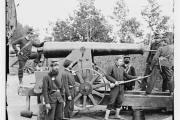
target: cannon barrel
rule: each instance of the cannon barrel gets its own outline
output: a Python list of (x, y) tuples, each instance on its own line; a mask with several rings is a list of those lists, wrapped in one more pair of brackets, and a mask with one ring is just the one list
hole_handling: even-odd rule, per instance
[[(70, 54), (72, 50), (77, 50), (75, 49), (83, 50), (90, 49), (92, 53), (92, 56), (98, 56), (113, 55), (117, 55), (134, 54), (144, 54), (142, 53), (146, 51), (140, 44), (118, 43), (111, 43), (93, 42), (45, 42), (44, 46), (43, 46), (42, 50), (41, 50), (46, 58), (52, 58), (65, 57)], [(33, 48), (32, 51), (30, 58), (30, 59), (34, 59), (37, 55), (37, 49), (35, 48)], [(14, 52), (11, 47), (10, 52), (10, 54), (13, 54)]]
[(65, 57), (73, 50), (78, 49), (83, 50), (90, 49), (92, 53), (92, 56), (96, 56), (113, 55), (131, 54), (143, 54), (143, 49), (141, 45), (134, 44), (120, 43), (110, 43), (92, 42), (46, 42), (44, 45), (43, 50), (44, 56), (47, 58), (64, 57)]

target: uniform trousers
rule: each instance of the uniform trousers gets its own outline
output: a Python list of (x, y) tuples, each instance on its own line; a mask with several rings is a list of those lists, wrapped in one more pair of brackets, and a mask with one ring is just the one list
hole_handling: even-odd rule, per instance
[(108, 111), (109, 110), (119, 108), (121, 107), (124, 99), (124, 85), (118, 85), (120, 86), (115, 86), (115, 87), (111, 89), (110, 93), (110, 97), (109, 104), (107, 106)]
[(64, 111), (63, 113), (64, 109), (64, 105), (63, 102), (58, 102), (58, 101), (55, 103), (49, 105), (51, 105), (51, 109), (49, 111), (46, 116), (46, 119), (44, 120), (63, 120), (64, 116)]
[(21, 82), (23, 77), (23, 73), (24, 67), (27, 61), (27, 59), (25, 59), (17, 58), (19, 59), (19, 63), (18, 76), (20, 82)]
[(74, 110), (74, 102), (75, 92), (74, 88), (71, 88), (70, 91), (72, 99), (73, 100), (68, 100), (67, 96), (68, 97), (67, 95), (66, 99), (66, 103), (64, 108), (64, 112), (65, 118), (71, 118), (72, 116), (72, 114)]
[[(173, 86), (174, 82), (173, 84), (173, 70), (170, 68), (165, 66), (161, 66), (161, 70), (163, 71), (160, 71), (160, 73), (163, 79), (162, 88), (162, 90), (163, 92), (167, 90), (170, 90), (170, 92), (173, 92), (173, 88), (174, 90)], [(156, 82), (156, 76), (158, 72), (158, 70), (160, 70), (159, 66), (154, 66), (153, 70), (152, 71), (150, 78), (149, 76), (149, 81), (147, 86), (146, 93), (151, 93), (153, 88), (154, 88), (154, 86)]]

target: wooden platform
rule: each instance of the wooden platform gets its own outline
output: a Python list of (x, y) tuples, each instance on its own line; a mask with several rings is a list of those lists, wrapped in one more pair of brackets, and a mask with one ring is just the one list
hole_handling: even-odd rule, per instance
[[(123, 106), (132, 106), (134, 110), (135, 109), (153, 109), (166, 108), (167, 111), (172, 111), (173, 109), (173, 96), (169, 95), (171, 94), (167, 92), (158, 92), (146, 95), (145, 92), (146, 91), (126, 91), (124, 96), (125, 96), (123, 104)], [(35, 94), (33, 88), (27, 88), (27, 87), (22, 89), (20, 94), (23, 96), (37, 96), (41, 94)], [(101, 105), (107, 105), (109, 101), (109, 95), (110, 94), (106, 93), (104, 98), (102, 102), (101, 101)]]

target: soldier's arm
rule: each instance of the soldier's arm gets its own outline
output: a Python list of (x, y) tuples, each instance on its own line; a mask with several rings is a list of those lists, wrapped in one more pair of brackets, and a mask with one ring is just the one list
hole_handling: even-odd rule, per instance
[(15, 45), (20, 44), (21, 44), (22, 38), (22, 37), (12, 42), (12, 47), (17, 54), (18, 51), (17, 46)]
[(131, 67), (132, 72), (131, 70), (132, 73), (132, 76), (136, 76), (135, 68), (132, 66)]
[(38, 43), (40, 42), (34, 41), (33, 40), (32, 45), (35, 47), (42, 47), (44, 44), (44, 42)]
[(46, 104), (50, 103), (49, 102), (48, 91), (48, 82), (47, 77), (44, 77), (43, 80), (43, 85), (42, 89), (43, 91), (42, 90), (44, 98)]
[(70, 96), (71, 95), (70, 92), (68, 82), (70, 78), (69, 79), (68, 75), (64, 74), (66, 75), (62, 75), (62, 77), (64, 85), (65, 91), (65, 95)]
[(137, 78), (137, 76), (133, 76), (128, 74), (127, 72), (123, 71), (123, 75), (129, 79), (133, 79)]
[(158, 61), (159, 57), (161, 53), (161, 48), (162, 50), (161, 46), (157, 51), (153, 58), (151, 65), (151, 68), (155, 67), (154, 66)]
[(112, 82), (113, 83), (117, 82), (115, 81), (117, 80), (112, 77), (113, 67), (111, 66), (109, 66), (106, 72), (106, 75), (105, 75), (108, 81)]

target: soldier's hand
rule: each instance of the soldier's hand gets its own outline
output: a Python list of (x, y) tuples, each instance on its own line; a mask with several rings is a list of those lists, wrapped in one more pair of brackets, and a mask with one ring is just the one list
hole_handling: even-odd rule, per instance
[(68, 100), (72, 100), (72, 97), (70, 96), (68, 96)]
[(72, 70), (72, 75), (76, 75), (76, 72)]
[(50, 104), (46, 104), (46, 109), (49, 109), (47, 110), (51, 109), (51, 105)]
[(16, 51), (16, 55), (17, 57), (20, 53), (20, 51)]
[(118, 86), (119, 84), (119, 82), (117, 80), (115, 83), (115, 86)]
[(110, 88), (116, 87), (115, 86), (115, 84), (114, 83), (110, 83)]

